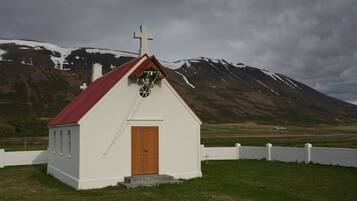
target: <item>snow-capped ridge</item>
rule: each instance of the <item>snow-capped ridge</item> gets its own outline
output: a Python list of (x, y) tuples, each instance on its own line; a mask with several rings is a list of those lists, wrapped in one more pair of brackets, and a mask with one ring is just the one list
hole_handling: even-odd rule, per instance
[[(274, 73), (269, 71), (248, 66), (242, 63), (237, 63), (235, 64), (222, 58), (214, 58), (204, 57), (200, 57), (195, 57), (187, 59), (183, 59), (171, 62), (160, 60), (164, 66), (170, 69), (175, 70), (185, 67), (184, 72), (189, 71), (191, 67), (195, 74), (198, 74), (194, 67), (200, 63), (206, 63), (206, 66), (209, 66), (213, 68), (217, 71), (227, 72), (237, 79), (241, 79), (238, 72), (233, 69), (238, 68), (245, 70), (260, 71), (275, 81), (294, 89), (302, 89), (297, 82), (279, 73)], [(73, 51), (82, 50), (89, 54), (109, 54), (114, 55), (115, 58), (126, 57), (137, 57), (138, 54), (133, 52), (100, 48), (85, 47), (69, 48), (60, 47), (60, 46), (45, 42), (28, 40), (8, 39), (0, 39), (0, 44), (14, 44), (18, 46), (18, 49), (26, 50), (30, 50), (32, 49), (37, 51), (46, 50), (51, 52), (50, 57), (51, 61), (53, 62), (56, 69), (65, 70), (70, 70), (68, 67), (69, 63), (66, 59)], [(0, 60), (4, 62), (5, 60), (3, 55), (7, 53), (6, 50), (0, 49)], [(177, 73), (181, 75), (187, 84), (194, 88), (194, 87), (182, 73)], [(260, 80), (256, 80), (262, 85), (270, 90), (274, 90)], [(75, 60), (84, 59), (84, 56), (75, 56)], [(23, 64), (28, 65), (32, 65), (32, 60), (30, 63), (27, 59)], [(274, 91), (271, 92), (278, 94), (278, 92)], [(113, 64), (111, 64), (111, 68), (113, 68)]]
[(115, 50), (106, 49), (102, 48), (84, 48), (87, 53), (92, 53), (107, 54), (111, 54), (115, 56), (116, 58), (123, 57), (135, 57), (139, 54), (127, 51)]
[(56, 67), (54, 68), (63, 69), (63, 64), (65, 60), (66, 57), (71, 54), (72, 51), (76, 49), (77, 48), (65, 48), (49, 43), (37, 41), (24, 40), (12, 39), (0, 39), (0, 44), (7, 44), (7, 43), (11, 44), (11, 43), (15, 44), (19, 46), (26, 46), (21, 48), (24, 49), (28, 47), (32, 47), (35, 50), (47, 50), (52, 52), (52, 54), (50, 58)]

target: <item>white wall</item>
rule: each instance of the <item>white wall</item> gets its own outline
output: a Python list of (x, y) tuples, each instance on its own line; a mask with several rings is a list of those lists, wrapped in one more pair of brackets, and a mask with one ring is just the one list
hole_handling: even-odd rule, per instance
[(235, 147), (206, 147), (203, 156), (204, 159), (215, 160), (230, 160), (237, 159), (237, 148)]
[[(79, 125), (68, 125), (66, 126), (61, 126), (53, 127), (49, 129), (48, 159), (47, 172), (61, 180), (63, 182), (76, 188), (78, 187), (79, 169)], [(61, 149), (61, 145), (60, 134), (62, 130), (62, 152)], [(71, 142), (69, 145), (69, 140), (68, 131), (70, 131)], [(54, 142), (54, 132), (56, 132), (56, 139)], [(68, 147), (71, 143), (71, 148)]]
[(271, 160), (274, 160), (286, 162), (304, 162), (305, 160), (305, 150), (304, 148), (286, 147), (272, 147), (271, 150)]
[(5, 152), (2, 148), (0, 151), (0, 169), (1, 167), (10, 166), (25, 165), (42, 164), (46, 164), (47, 162), (47, 151), (19, 151)]
[(264, 147), (246, 146), (241, 146), (239, 150), (239, 158), (242, 159), (264, 159), (266, 156), (266, 148)]
[(321, 164), (332, 165), (349, 166), (353, 167), (357, 167), (357, 149), (341, 148), (334, 148), (316, 147), (312, 147), (311, 150), (311, 161), (315, 163)]
[(143, 98), (138, 95), (139, 87), (137, 84), (129, 84), (128, 79), (123, 78), (83, 117), (79, 123), (81, 128), (80, 143), (80, 189), (96, 188), (111, 185), (116, 185), (118, 181), (123, 181), (125, 176), (131, 176), (131, 126), (136, 125), (150, 125), (159, 127), (159, 173), (172, 175), (177, 178), (189, 178), (201, 176), (200, 157), (200, 124), (191, 114), (183, 103), (178, 98), (166, 81), (162, 81), (160, 85), (155, 85), (150, 96)]

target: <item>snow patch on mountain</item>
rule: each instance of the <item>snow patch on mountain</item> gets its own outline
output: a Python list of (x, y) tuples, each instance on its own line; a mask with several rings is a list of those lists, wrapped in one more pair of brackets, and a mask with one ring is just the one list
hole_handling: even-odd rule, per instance
[(187, 68), (190, 68), (191, 66), (191, 62), (187, 59), (184, 60), (184, 61)]
[(2, 60), (2, 55), (6, 54), (6, 51), (1, 49), (0, 50), (0, 60)]
[(123, 57), (137, 57), (137, 54), (135, 53), (123, 51), (115, 50), (104, 49), (94, 48), (87, 48), (84, 50), (88, 53), (91, 53), (96, 54), (94, 53), (105, 54), (111, 54), (115, 56), (116, 58)]
[(267, 85), (260, 81), (256, 79), (254, 80), (256, 81), (262, 85), (263, 86), (270, 90), (272, 92), (278, 95), (280, 95), (280, 94), (271, 88)]
[(280, 81), (289, 86), (292, 88), (296, 88), (298, 86), (294, 84), (291, 84), (291, 81), (288, 82), (284, 80), (284, 78), (278, 74), (275, 73), (275, 74)]
[(238, 64), (234, 65), (235, 67), (242, 68), (246, 67), (246, 65), (242, 63), (236, 63)]
[(167, 68), (174, 70), (181, 68), (185, 63), (183, 60), (181, 60), (173, 62), (169, 62), (160, 60), (160, 61), (163, 65), (164, 66)]
[(175, 71), (176, 73), (180, 75), (189, 86), (193, 88), (196, 88), (194, 85), (189, 82), (186, 76), (179, 72)]
[(52, 54), (50, 58), (56, 67), (54, 68), (63, 69), (63, 64), (65, 60), (65, 58), (76, 48), (65, 48), (52, 44), (44, 42), (32, 41), (25, 40), (7, 39), (0, 39), (0, 44), (4, 44), (11, 43), (21, 46), (31, 47), (35, 50), (47, 50), (52, 52)]
[(284, 75), (285, 80), (286, 80), (293, 85), (295, 86), (293, 87), (299, 88), (299, 86), (298, 85), (294, 83), (294, 81), (289, 78), (285, 76)]
[(194, 62), (195, 63), (205, 62), (217, 70), (219, 70), (219, 69), (217, 65), (221, 65), (222, 66), (228, 71), (230, 71), (230, 68), (233, 67), (241, 68), (245, 68), (247, 66), (242, 63), (235, 64), (231, 62), (227, 62), (226, 60), (222, 59), (218, 59), (203, 57), (195, 57), (193, 58), (180, 60), (173, 62), (164, 61), (160, 60), (164, 65), (164, 66), (173, 70), (179, 69), (185, 65), (188, 68), (190, 68)]
[(21, 64), (26, 65), (33, 66), (32, 59), (30, 56), (29, 61), (23, 61), (25, 60), (21, 61)]
[(223, 59), (222, 58), (219, 62), (229, 71), (230, 69), (229, 68), (232, 64), (229, 63)]
[(261, 72), (262, 72), (270, 77), (276, 81), (280, 81), (284, 83), (286, 85), (292, 88), (298, 88), (298, 86), (291, 80), (276, 73), (273, 73), (266, 70), (261, 70)]

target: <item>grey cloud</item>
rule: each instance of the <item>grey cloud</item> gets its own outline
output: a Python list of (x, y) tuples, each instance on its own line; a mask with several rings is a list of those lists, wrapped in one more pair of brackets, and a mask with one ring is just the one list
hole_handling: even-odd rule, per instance
[(137, 41), (132, 39), (132, 32), (138, 30), (138, 25), (143, 23), (148, 25), (154, 34), (155, 39), (150, 45), (153, 53), (166, 60), (172, 60), (200, 56), (223, 58), (235, 62), (240, 62), (281, 73), (286, 74), (323, 92), (335, 97), (350, 101), (357, 101), (357, 36), (357, 2), (353, 0), (302, 0), (298, 1), (276, 0), (267, 1), (259, 0), (230, 0), (224, 1), (202, 0), (183, 1), (171, 0), (132, 1), (126, 0), (55, 0), (51, 1), (39, 0), (0, 0), (0, 37), (33, 39), (51, 42), (64, 46), (91, 46), (136, 51), (138, 47)]

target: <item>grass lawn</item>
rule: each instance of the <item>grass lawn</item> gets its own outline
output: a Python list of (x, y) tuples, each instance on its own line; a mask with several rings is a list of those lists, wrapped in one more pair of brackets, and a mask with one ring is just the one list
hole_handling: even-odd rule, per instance
[(267, 201), (279, 200), (284, 201), (304, 200), (315, 201), (355, 201), (357, 198), (357, 168), (351, 168), (331, 166), (311, 165), (288, 163), (272, 162), (253, 160), (241, 160), (237, 161), (210, 161), (202, 163), (203, 178), (194, 179), (186, 181), (182, 184), (164, 185), (157, 187), (126, 189), (122, 187), (112, 187), (96, 190), (77, 191), (63, 184), (47, 174), (45, 165), (33, 166), (29, 166), (7, 167), (0, 170), (0, 201), (9, 200), (37, 200), (35, 201), (48, 200), (54, 201), (61, 200), (71, 201), (86, 200), (101, 200), (105, 201), (118, 200), (233, 200), (256, 201), (256, 200)]
[(286, 130), (274, 130), (275, 125), (262, 125), (251, 123), (242, 123), (238, 124), (204, 124), (201, 129), (201, 143), (207, 146), (234, 146), (235, 143), (241, 143), (242, 145), (253, 146), (265, 146), (265, 144), (269, 142), (273, 144), (273, 146), (286, 146), (303, 147), (305, 143), (312, 143), (313, 146), (328, 147), (334, 147), (357, 148), (357, 124), (332, 126), (333, 125), (318, 125), (310, 126), (306, 125), (302, 126), (292, 125), (282, 125), (288, 129)]

